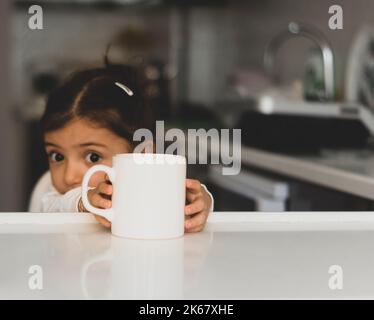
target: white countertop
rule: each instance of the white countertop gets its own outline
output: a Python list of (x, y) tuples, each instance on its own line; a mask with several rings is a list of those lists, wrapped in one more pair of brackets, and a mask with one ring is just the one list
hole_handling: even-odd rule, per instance
[(369, 199), (374, 200), (374, 152), (366, 150), (324, 151), (319, 155), (312, 156), (296, 155), (285, 155), (269, 152), (247, 147), (242, 147), (242, 163), (250, 165), (294, 178), (358, 196)]
[[(62, 213), (35, 214), (31, 213), (0, 213), (0, 299), (22, 298), (33, 299), (88, 299), (114, 298), (135, 299), (193, 299), (332, 298), (374, 298), (374, 213), (369, 212), (255, 213), (221, 212), (212, 214), (205, 229), (202, 233), (188, 234), (181, 238), (170, 240), (132, 240), (111, 236), (110, 232), (97, 224), (90, 214)], [(334, 265), (340, 265), (343, 271), (343, 290), (331, 290), (328, 285), (330, 277), (329, 268)], [(29, 283), (36, 274), (30, 266), (41, 266), (43, 290), (30, 290)]]

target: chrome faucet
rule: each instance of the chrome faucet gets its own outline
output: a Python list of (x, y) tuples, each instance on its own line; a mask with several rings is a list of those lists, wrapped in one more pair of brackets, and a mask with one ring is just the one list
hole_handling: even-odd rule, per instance
[(335, 80), (334, 79), (334, 58), (331, 46), (330, 45), (324, 35), (317, 29), (311, 26), (301, 24), (294, 22), (290, 22), (287, 29), (283, 31), (273, 38), (268, 45), (265, 51), (264, 58), (264, 67), (267, 72), (274, 77), (274, 62), (276, 53), (280, 46), (287, 40), (295, 36), (301, 36), (312, 40), (319, 48), (322, 54), (324, 78), (325, 100), (333, 100), (335, 96), (334, 91)]

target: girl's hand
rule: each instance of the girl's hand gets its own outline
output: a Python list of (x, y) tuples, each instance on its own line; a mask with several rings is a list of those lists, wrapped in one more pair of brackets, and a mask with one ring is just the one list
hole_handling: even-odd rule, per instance
[(211, 205), (211, 199), (209, 195), (198, 180), (188, 179), (186, 181), (186, 198), (189, 204), (185, 206), (185, 232), (197, 232), (202, 231), (206, 223)]
[[(88, 192), (88, 199), (91, 204), (95, 207), (103, 209), (106, 209), (111, 208), (112, 204), (111, 197), (113, 190), (111, 183), (108, 181), (104, 181), (100, 183), (99, 183), (97, 187), (94, 189), (90, 189)], [(110, 226), (111, 228), (111, 222), (104, 218), (98, 215), (94, 215), (96, 220), (104, 226), (109, 228)]]

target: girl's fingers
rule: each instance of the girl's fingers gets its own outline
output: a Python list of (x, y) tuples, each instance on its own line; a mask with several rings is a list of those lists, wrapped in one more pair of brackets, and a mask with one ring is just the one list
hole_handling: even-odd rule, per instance
[(106, 194), (107, 195), (112, 195), (113, 191), (113, 187), (112, 185), (105, 182), (101, 182), (96, 189), (98, 193)]
[(90, 197), (90, 201), (93, 206), (104, 209), (110, 208), (112, 203), (111, 204), (111, 200), (106, 199), (102, 197), (99, 193), (92, 193), (92, 196)]
[[(90, 203), (95, 207), (103, 209), (106, 209), (111, 207), (111, 201), (103, 198), (99, 193), (95, 192), (95, 190), (89, 190), (89, 195), (88, 193)], [(111, 227), (111, 222), (104, 218), (100, 216), (94, 214), (95, 219), (101, 224), (107, 228)]]
[(190, 179), (186, 179), (186, 188), (187, 188), (189, 192), (196, 193), (200, 192), (201, 188), (201, 184), (198, 180)]
[(185, 213), (186, 215), (190, 215), (195, 214), (203, 210), (204, 208), (204, 202), (202, 198), (200, 196), (199, 198), (194, 201), (194, 202), (190, 204), (185, 206)]
[(188, 191), (186, 193), (186, 198), (188, 202), (189, 203), (193, 203), (199, 196), (200, 195), (196, 193), (192, 193)]
[(190, 229), (186, 229), (186, 232), (189, 233), (193, 233), (200, 232), (204, 229), (204, 225), (203, 225)]
[(111, 227), (111, 222), (104, 218), (100, 216), (96, 215), (94, 215), (95, 219), (101, 224), (106, 227), (109, 228)]
[(108, 184), (112, 185), (112, 182), (110, 180), (108, 175), (106, 173), (105, 175), (105, 182)]
[(201, 213), (197, 214), (193, 217), (192, 218), (185, 221), (185, 226), (188, 231), (201, 228), (201, 229), (204, 227), (207, 217), (204, 213), (205, 212), (199, 212)]

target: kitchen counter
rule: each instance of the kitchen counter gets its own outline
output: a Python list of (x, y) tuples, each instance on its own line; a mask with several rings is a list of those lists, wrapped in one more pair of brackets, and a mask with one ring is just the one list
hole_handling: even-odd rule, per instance
[[(210, 215), (206, 228), (201, 232), (170, 240), (134, 240), (115, 237), (106, 229), (97, 224), (90, 214), (62, 213), (0, 213), (0, 299), (20, 298), (25, 299), (107, 299), (185, 299), (318, 298), (374, 298), (374, 215), (370, 212), (327, 212), (297, 213), (215, 212)], [(333, 290), (328, 286), (339, 267), (343, 288)]]
[(374, 200), (374, 151), (364, 150), (349, 150), (341, 151), (327, 150), (318, 155), (311, 156), (301, 155), (286, 155), (269, 152), (247, 147), (242, 147), (242, 164), (250, 165), (262, 169), (326, 187), (339, 191), (344, 192), (368, 199)]

